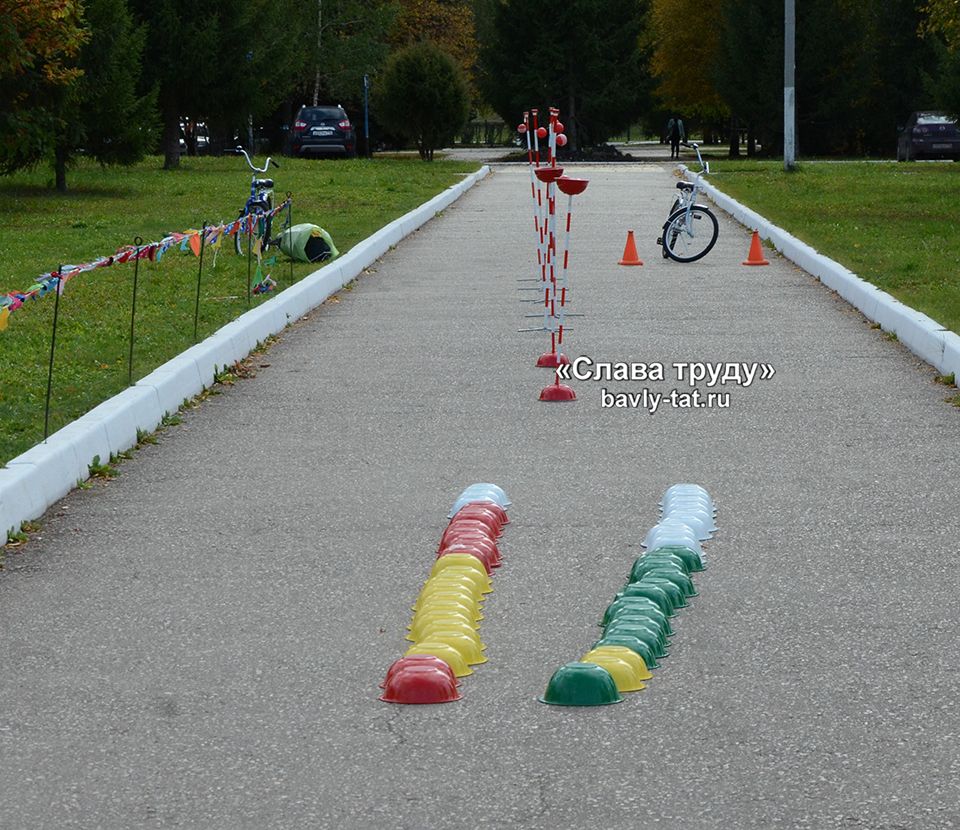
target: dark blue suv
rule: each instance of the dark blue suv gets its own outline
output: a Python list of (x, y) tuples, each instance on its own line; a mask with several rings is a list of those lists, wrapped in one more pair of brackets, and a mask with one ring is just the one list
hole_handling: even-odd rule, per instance
[(356, 145), (353, 127), (344, 109), (338, 105), (325, 105), (321, 106), (305, 106), (300, 108), (293, 125), (291, 147), (291, 151), (294, 156), (302, 156), (310, 154), (334, 154), (352, 158), (356, 156)]

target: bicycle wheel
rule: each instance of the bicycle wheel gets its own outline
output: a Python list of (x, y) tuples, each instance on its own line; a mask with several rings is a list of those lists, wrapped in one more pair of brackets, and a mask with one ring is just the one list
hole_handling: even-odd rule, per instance
[(706, 206), (696, 205), (689, 209), (689, 216), (685, 208), (672, 213), (663, 227), (663, 246), (669, 257), (679, 262), (693, 262), (705, 256), (715, 245), (719, 232), (718, 220)]
[[(237, 255), (246, 255), (246, 240), (247, 234), (244, 230), (239, 230), (233, 235), (235, 251)], [(240, 211), (238, 218), (242, 218), (246, 215), (246, 211)]]

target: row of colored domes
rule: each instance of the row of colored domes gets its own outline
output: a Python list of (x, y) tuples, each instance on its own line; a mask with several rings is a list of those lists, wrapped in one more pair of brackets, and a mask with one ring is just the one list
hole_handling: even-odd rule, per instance
[(390, 666), (383, 684), (381, 700), (392, 703), (413, 704), (445, 703), (460, 699), (459, 678), (473, 674), (472, 667), (486, 662), (485, 647), (479, 636), (479, 623), (483, 619), (482, 603), (492, 588), (491, 573), (502, 564), (497, 541), (508, 521), (506, 509), (511, 503), (502, 489), (493, 484), (479, 483), (467, 487), (456, 500), (448, 516), (450, 522), (442, 534), (435, 563), (412, 608), (413, 614), (407, 639), (413, 642), (404, 655)]
[(556, 670), (540, 700), (547, 704), (570, 706), (595, 706), (621, 702), (623, 693), (643, 689), (662, 659), (668, 656), (669, 639), (673, 634), (671, 619), (697, 592), (690, 575), (706, 568), (701, 543), (709, 539), (716, 530), (714, 503), (705, 489), (693, 484), (677, 484), (667, 490), (661, 502), (661, 520), (645, 537), (643, 545), (648, 550), (633, 562), (626, 584), (605, 611), (601, 622), (602, 636), (579, 661), (565, 664)]

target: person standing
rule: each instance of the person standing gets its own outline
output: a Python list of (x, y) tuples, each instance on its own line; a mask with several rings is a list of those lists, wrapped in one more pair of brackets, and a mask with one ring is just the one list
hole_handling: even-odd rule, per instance
[(667, 122), (666, 134), (671, 146), (671, 159), (679, 159), (679, 147), (681, 142), (685, 141), (685, 134), (683, 122), (679, 115), (673, 114)]
[(188, 156), (197, 156), (197, 147), (196, 126), (194, 122), (191, 118), (188, 118), (185, 123), (185, 143)]

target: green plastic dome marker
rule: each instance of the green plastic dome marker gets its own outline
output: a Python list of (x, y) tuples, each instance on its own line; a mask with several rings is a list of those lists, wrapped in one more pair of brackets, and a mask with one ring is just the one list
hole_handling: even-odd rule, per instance
[(705, 570), (706, 566), (702, 560), (701, 556), (695, 550), (683, 546), (671, 545), (661, 547), (657, 547), (647, 552), (647, 556), (664, 552), (672, 553), (682, 558), (688, 562), (690, 572), (699, 572)]
[(675, 616), (677, 603), (669, 592), (660, 586), (646, 581), (642, 578), (638, 581), (629, 583), (618, 593), (616, 601), (638, 598), (645, 598), (655, 603), (663, 612), (667, 616)]
[(563, 706), (598, 706), (617, 703), (623, 700), (609, 671), (594, 663), (572, 662), (564, 665), (557, 669), (551, 678), (544, 694), (539, 700), (547, 704)]
[(662, 577), (668, 579), (680, 588), (685, 598), (693, 597), (698, 595), (693, 582), (691, 578), (682, 572), (672, 569), (668, 565), (651, 571), (646, 575), (657, 577)]
[(673, 603), (674, 609), (688, 607), (684, 597), (683, 591), (676, 583), (662, 575), (647, 574), (637, 583), (632, 583), (628, 588), (634, 585), (652, 585), (659, 587), (667, 593)]
[(657, 658), (663, 658), (668, 656), (668, 651), (657, 633), (651, 630), (642, 624), (625, 622), (620, 620), (614, 620), (604, 630), (604, 638), (616, 636), (630, 636), (635, 637), (645, 643), (650, 647)]
[(673, 554), (668, 554), (663, 556), (655, 555), (641, 557), (636, 561), (631, 569), (629, 580), (632, 582), (639, 581), (643, 574), (652, 569), (660, 567), (668, 567), (679, 571), (685, 574), (689, 574), (690, 572), (685, 562), (680, 558)]
[(623, 634), (612, 635), (612, 634), (608, 636), (606, 635), (593, 644), (592, 648), (596, 648), (608, 645), (618, 645), (625, 646), (634, 651), (642, 657), (648, 669), (654, 669), (658, 667), (654, 650), (649, 644), (634, 636)]

